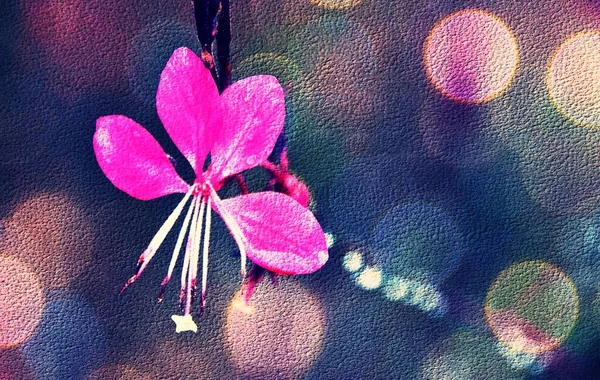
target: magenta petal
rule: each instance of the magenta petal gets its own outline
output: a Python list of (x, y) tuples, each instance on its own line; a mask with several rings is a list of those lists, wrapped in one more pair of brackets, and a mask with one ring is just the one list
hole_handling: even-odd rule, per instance
[(178, 175), (169, 160), (166, 154), (155, 139), (140, 125), (128, 117), (120, 115), (112, 115), (99, 118), (96, 123), (96, 131), (93, 138), (94, 149), (98, 163), (108, 179), (119, 189), (138, 199), (147, 200), (174, 193), (186, 193), (189, 187)]
[(283, 128), (285, 117), (285, 103), (283, 90), (275, 77), (264, 75), (249, 77), (235, 83), (225, 90), (221, 96), (220, 101), (223, 114), (222, 126), (214, 135), (214, 144), (211, 152), (212, 168), (211, 182), (215, 183), (225, 178), (261, 164), (271, 153), (279, 135)]
[(237, 223), (242, 233), (247, 255), (252, 261), (260, 266), (276, 273), (290, 275), (311, 273), (316, 271), (324, 265), (328, 258), (327, 246), (325, 236), (321, 227), (312, 213), (290, 197), (281, 193), (271, 192), (262, 192), (239, 196), (225, 200), (219, 202), (220, 213), (227, 212)]
[(220, 119), (218, 90), (210, 73), (201, 60), (194, 52), (186, 48), (179, 48), (173, 53), (161, 75), (156, 98), (157, 113), (173, 141), (195, 169), (197, 177), (201, 178), (204, 161), (209, 153), (212, 143), (212, 135), (210, 131), (219, 128)]

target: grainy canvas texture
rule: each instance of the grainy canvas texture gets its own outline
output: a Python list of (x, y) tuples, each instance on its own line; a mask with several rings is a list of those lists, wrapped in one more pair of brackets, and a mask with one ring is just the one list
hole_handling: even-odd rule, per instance
[[(260, 221), (242, 225), (239, 235), (225, 212), (212, 213), (205, 309), (200, 317), (197, 290), (191, 310), (198, 332), (176, 332), (181, 266), (179, 261), (161, 303), (156, 302), (185, 218), (183, 212), (139, 279), (118, 295), (136, 270), (138, 259), (184, 194), (172, 194), (143, 201), (121, 190), (103, 161), (117, 143), (98, 153), (97, 119), (122, 114), (141, 125), (165, 152), (161, 163), (173, 169), (185, 191), (195, 178), (184, 133), (169, 129), (157, 98), (161, 75), (179, 47), (201, 55), (193, 4), (188, 0), (4, 0), (0, 8), (0, 379), (598, 379), (600, 374), (600, 7), (596, 0), (474, 1), (292, 0), (231, 0), (231, 81), (262, 75), (277, 77), (285, 100), (285, 124), (271, 155), (272, 168), (255, 167), (243, 172), (244, 185), (232, 180), (215, 190), (232, 211)], [(240, 246), (245, 244), (261, 265), (278, 272), (317, 272), (294, 276), (276, 275), (253, 268), (248, 277), (257, 280), (252, 294), (241, 294)], [(314, 258), (311, 263), (277, 261), (268, 248), (252, 251), (254, 243), (272, 247), (274, 238), (280, 249)], [(207, 107), (209, 97), (205, 86), (173, 119), (183, 125), (189, 109)], [(270, 208), (256, 197), (251, 209), (237, 198), (245, 184), (251, 194), (269, 190)], [(229, 112), (242, 118), (254, 92), (229, 103)], [(274, 96), (267, 96), (257, 107), (268, 120), (276, 120)], [(138, 153), (156, 142), (122, 138), (119, 144)], [(153, 185), (142, 181), (136, 195), (153, 193)], [(280, 242), (305, 239), (298, 249)], [(248, 152), (242, 165), (257, 166)], [(285, 223), (298, 214), (294, 231)], [(217, 143), (237, 147), (236, 138)], [(315, 247), (326, 243), (328, 250), (328, 256)], [(220, 160), (213, 145), (211, 162)]]

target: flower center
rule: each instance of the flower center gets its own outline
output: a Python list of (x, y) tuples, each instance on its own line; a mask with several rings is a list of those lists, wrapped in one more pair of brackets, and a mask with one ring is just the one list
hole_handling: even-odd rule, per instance
[(195, 182), (193, 186), (192, 185), (193, 193), (194, 197), (198, 197), (198, 196), (207, 198), (210, 196), (211, 190), (211, 186), (209, 181), (205, 180), (204, 182)]

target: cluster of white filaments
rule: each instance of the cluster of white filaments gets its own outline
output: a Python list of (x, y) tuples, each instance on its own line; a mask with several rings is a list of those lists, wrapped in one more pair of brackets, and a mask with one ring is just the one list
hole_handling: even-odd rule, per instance
[(173, 227), (191, 198), (192, 200), (185, 215), (182, 226), (179, 232), (166, 277), (162, 281), (160, 294), (158, 300), (162, 301), (166, 287), (171, 278), (182, 247), (187, 234), (187, 239), (181, 275), (181, 287), (179, 301), (179, 306), (184, 315), (173, 315), (172, 319), (176, 324), (176, 332), (189, 331), (197, 332), (197, 327), (192, 318), (191, 314), (192, 302), (197, 285), (197, 277), (200, 255), (200, 247), (203, 231), (202, 252), (202, 265), (200, 315), (205, 307), (207, 282), (211, 218), (211, 211), (213, 204), (231, 230), (233, 236), (240, 250), (241, 258), (241, 275), (244, 280), (246, 273), (246, 255), (242, 233), (238, 225), (226, 209), (220, 206), (221, 201), (216, 192), (210, 183), (206, 182), (201, 184), (195, 183), (189, 190), (157, 232), (151, 241), (148, 247), (140, 257), (138, 262), (139, 268), (136, 274), (129, 279), (121, 291), (121, 293), (138, 279)]

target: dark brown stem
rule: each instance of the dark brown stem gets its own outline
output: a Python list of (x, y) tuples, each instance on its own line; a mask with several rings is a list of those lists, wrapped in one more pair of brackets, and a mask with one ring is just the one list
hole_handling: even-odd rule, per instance
[(218, 78), (212, 53), (212, 45), (214, 38), (216, 22), (216, 17), (219, 10), (219, 0), (193, 0), (194, 8), (194, 15), (196, 23), (198, 38), (202, 47), (201, 57), (206, 67), (210, 69), (213, 78), (215, 83), (219, 84)]
[(217, 57), (219, 69), (219, 91), (222, 93), (231, 83), (230, 45), (231, 39), (231, 31), (230, 27), (231, 23), (230, 10), (230, 5), (229, 0), (221, 0), (221, 6), (220, 10), (216, 36), (217, 50)]

